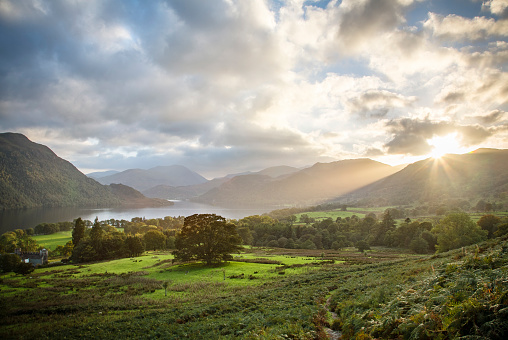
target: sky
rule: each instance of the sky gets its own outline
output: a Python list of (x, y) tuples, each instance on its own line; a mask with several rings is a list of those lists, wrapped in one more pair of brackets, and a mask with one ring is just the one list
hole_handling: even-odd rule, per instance
[(445, 152), (464, 153), (483, 147), (508, 149), (508, 0), (344, 0), (340, 1), (266, 0), (137, 0), (0, 0), (0, 132), (19, 132), (37, 143), (47, 145), (59, 156), (71, 162), (84, 173), (106, 170), (145, 169), (161, 165), (184, 165), (208, 178), (280, 165), (300, 167), (346, 159), (369, 158), (391, 165), (409, 163)]

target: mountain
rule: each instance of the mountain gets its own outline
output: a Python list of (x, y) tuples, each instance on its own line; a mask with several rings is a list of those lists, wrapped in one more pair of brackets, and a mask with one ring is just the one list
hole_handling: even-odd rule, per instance
[(322, 202), (336, 196), (350, 192), (394, 173), (396, 169), (388, 165), (368, 159), (356, 159), (354, 160), (346, 160), (329, 163), (318, 163), (311, 167), (279, 177), (274, 178), (260, 173), (234, 177), (228, 181), (193, 200), (198, 202), (226, 206), (269, 205), (277, 205), (314, 204)]
[(505, 194), (508, 190), (508, 150), (486, 149), (479, 149), (473, 152), (461, 155), (452, 154), (446, 155), (438, 159), (429, 158), (409, 165), (400, 171), (394, 174), (362, 188), (337, 198), (336, 201), (356, 201), (361, 200), (364, 204), (391, 205), (407, 204), (414, 202), (434, 202), (449, 198), (470, 199), (475, 199)]
[(168, 201), (163, 199), (155, 198), (149, 198), (144, 195), (140, 192), (128, 186), (121, 184), (110, 184), (108, 187), (113, 194), (121, 201), (122, 206), (127, 207), (160, 207), (173, 205), (174, 203)]
[(115, 188), (103, 185), (83, 174), (69, 162), (59, 157), (48, 147), (33, 142), (23, 135), (15, 133), (1, 133), (0, 138), (0, 209), (7, 209), (37, 207), (81, 206), (86, 207), (108, 207), (141, 203), (146, 206), (164, 204), (159, 200), (152, 200), (147, 198), (142, 202), (136, 194), (134, 200), (130, 199), (128, 194), (122, 191), (121, 196)]
[(134, 188), (140, 191), (143, 191), (160, 185), (171, 186), (185, 186), (206, 183), (208, 180), (197, 173), (192, 171), (185, 167), (180, 165), (174, 165), (170, 166), (159, 166), (147, 170), (139, 169), (129, 169), (112, 175), (99, 178), (96, 180), (102, 184), (120, 183)]
[(257, 174), (262, 175), (268, 176), (274, 178), (289, 175), (299, 171), (299, 169), (293, 167), (287, 166), (274, 166), (276, 167), (271, 167), (257, 172)]
[(101, 178), (107, 176), (113, 175), (119, 173), (119, 171), (111, 170), (107, 171), (94, 172), (86, 174), (89, 177), (95, 179)]
[(255, 174), (268, 176), (274, 178), (291, 174), (300, 170), (296, 168), (287, 166), (277, 166), (265, 169), (258, 172), (248, 172), (237, 174), (230, 174), (221, 178), (216, 178), (207, 182), (199, 184), (187, 186), (177, 186), (179, 187), (164, 185), (159, 185), (143, 191), (141, 192), (148, 197), (154, 197), (166, 199), (184, 200), (194, 198), (203, 194), (210, 190), (218, 187), (224, 183), (235, 177)]

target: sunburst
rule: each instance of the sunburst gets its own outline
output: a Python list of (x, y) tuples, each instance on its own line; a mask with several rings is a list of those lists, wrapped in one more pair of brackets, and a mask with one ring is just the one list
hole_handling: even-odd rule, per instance
[(457, 133), (453, 133), (443, 136), (435, 136), (432, 138), (427, 140), (427, 143), (433, 147), (430, 156), (437, 160), (446, 154), (458, 154), (466, 152), (464, 148), (460, 144), (457, 138)]

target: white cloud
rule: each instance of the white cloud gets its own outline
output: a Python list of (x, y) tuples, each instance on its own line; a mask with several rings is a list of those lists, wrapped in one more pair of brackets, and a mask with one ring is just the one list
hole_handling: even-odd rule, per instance
[(476, 17), (472, 19), (462, 17), (454, 14), (446, 16), (433, 13), (429, 13), (429, 18), (424, 24), (425, 28), (432, 32), (433, 35), (441, 39), (454, 41), (463, 40), (476, 40), (485, 39), (492, 36), (499, 36), (504, 37), (508, 36), (508, 20), (496, 20), (492, 18), (480, 17)]
[[(174, 1), (126, 2), (114, 0), (96, 1), (18, 1), (2, 0), (0, 4), (1, 53), (0, 58), (0, 130), (24, 132), (35, 141), (48, 145), (61, 155), (83, 168), (97, 169), (107, 158), (106, 168), (144, 167), (181, 163), (200, 170), (286, 164), (298, 166), (336, 159), (370, 155), (381, 159), (398, 153), (418, 154), (426, 151), (426, 135), (408, 130), (411, 126), (420, 131), (446, 128), (468, 137), (464, 142), (506, 146), (506, 123), (501, 112), (508, 111), (507, 72), (508, 48), (504, 1), (488, 1), (483, 4), (484, 11), (464, 18), (454, 13), (427, 14), (425, 22), (409, 22), (413, 10), (426, 10), (427, 4), (410, 0), (332, 0), (328, 4), (299, 0), (283, 1)], [(494, 14), (493, 18), (480, 16), (488, 12)]]

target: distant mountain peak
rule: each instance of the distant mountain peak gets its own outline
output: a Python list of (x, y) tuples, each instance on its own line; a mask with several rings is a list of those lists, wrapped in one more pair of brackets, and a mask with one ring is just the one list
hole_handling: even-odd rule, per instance
[(168, 166), (157, 166), (146, 170), (140, 169), (130, 169), (108, 176), (106, 176), (96, 179), (101, 183), (106, 185), (114, 183), (120, 183), (134, 188), (140, 191), (144, 191), (159, 186), (168, 186), (175, 187), (202, 184), (208, 182), (208, 180), (199, 174), (181, 165), (170, 165)]

